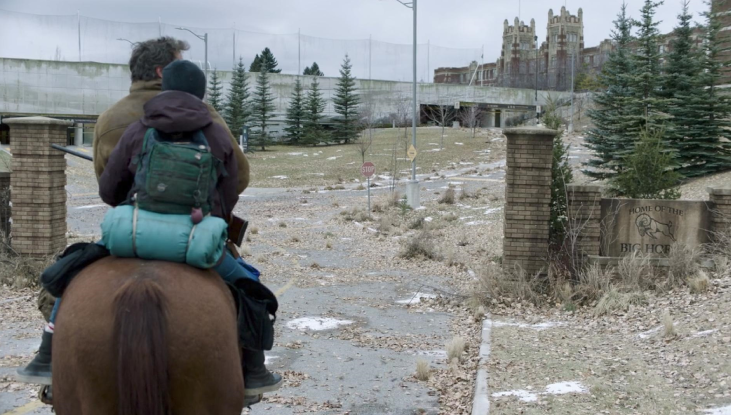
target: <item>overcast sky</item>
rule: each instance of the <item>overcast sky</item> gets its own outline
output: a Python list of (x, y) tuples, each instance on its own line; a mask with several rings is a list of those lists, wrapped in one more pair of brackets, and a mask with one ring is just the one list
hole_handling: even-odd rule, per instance
[[(303, 35), (326, 38), (347, 39), (368, 39), (410, 45), (412, 37), (412, 12), (393, 0), (83, 0), (0, 0), (0, 10), (39, 14), (74, 15), (78, 9), (82, 16), (126, 22), (157, 22), (158, 18), (171, 25), (163, 33), (178, 35), (183, 33), (174, 30), (174, 25), (204, 28), (232, 28), (235, 24), (237, 29), (276, 34), (296, 34), (299, 29)], [(609, 36), (614, 19), (620, 8), (622, 0), (435, 0), (419, 0), (418, 17), (418, 42), (452, 48), (472, 48), (466, 51), (450, 51), (432, 48), (430, 52), (429, 71), (450, 61), (452, 66), (465, 66), (473, 59), (478, 59), (484, 44), (486, 62), (493, 62), (499, 57), (504, 19), (508, 19), (511, 25), (518, 14), (526, 24), (535, 17), (540, 41), (545, 39), (548, 9), (552, 8), (556, 14), (564, 4), (573, 15), (583, 7), (586, 46), (593, 46)], [(65, 29), (53, 30), (31, 45), (15, 42), (15, 49), (6, 42), (0, 45), (0, 56), (39, 55), (26, 57), (51, 59), (57, 46), (65, 60), (76, 60), (79, 56), (74, 42), (75, 18), (34, 20), (46, 27), (63, 23)], [(332, 72), (346, 51), (353, 57), (355, 70), (361, 78), (367, 76), (367, 42), (338, 43), (305, 38), (302, 49), (302, 67), (314, 60), (325, 61), (326, 72)], [(95, 40), (118, 36), (128, 37), (154, 35), (158, 24), (144, 26), (147, 30), (131, 30), (129, 36), (97, 27), (93, 22), (84, 21), (83, 60), (109, 60), (124, 62), (128, 48), (121, 46), (119, 41), (105, 39), (105, 44), (94, 44)], [(286, 72), (297, 71), (297, 37), (268, 37), (238, 34), (237, 53), (250, 62), (253, 52), (270, 45)], [(390, 47), (379, 43), (374, 49), (373, 65), (374, 78), (407, 78), (410, 63), (409, 48)], [(233, 56), (230, 31), (212, 32), (209, 59), (214, 66), (230, 66)], [(3, 17), (0, 12), (0, 39), (17, 38), (18, 30), (26, 37), (38, 37), (38, 31), (31, 28), (33, 21), (12, 15)], [(666, 0), (656, 13), (663, 32), (671, 31), (681, 7), (681, 0)], [(189, 38), (192, 48), (188, 58), (203, 60), (202, 42)], [(708, 8), (702, 0), (690, 0), (690, 7), (697, 21), (701, 20), (699, 13)], [(630, 14), (637, 18), (643, 0), (626, 0)], [(426, 56), (420, 61), (420, 77), (428, 76)], [(22, 26), (11, 30), (8, 19), (22, 21)], [(339, 57), (328, 61), (322, 56), (328, 52)], [(392, 76), (381, 67), (395, 66)]]

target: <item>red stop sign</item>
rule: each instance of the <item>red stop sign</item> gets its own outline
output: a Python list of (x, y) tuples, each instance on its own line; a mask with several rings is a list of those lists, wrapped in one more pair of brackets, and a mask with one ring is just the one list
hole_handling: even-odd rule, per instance
[(361, 167), (361, 174), (366, 177), (370, 177), (374, 175), (375, 171), (375, 165), (371, 162), (365, 162)]

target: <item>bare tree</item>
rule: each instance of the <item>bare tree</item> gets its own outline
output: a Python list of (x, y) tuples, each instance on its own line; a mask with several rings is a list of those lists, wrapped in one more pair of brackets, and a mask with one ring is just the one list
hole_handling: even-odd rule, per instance
[(441, 136), (440, 149), (444, 149), (444, 140), (446, 124), (452, 117), (454, 110), (453, 106), (445, 105), (440, 105), (436, 107), (425, 106), (423, 111), (425, 115), (428, 119), (436, 124), (441, 127)]
[(481, 122), (482, 116), (482, 111), (477, 105), (473, 105), (462, 111), (461, 115), (460, 115), (463, 125), (470, 129), (472, 133), (472, 138), (474, 139), (476, 134), (476, 130), (479, 126)]
[(393, 103), (396, 111), (392, 114), (392, 118), (398, 127), (402, 127), (404, 129), (403, 140), (405, 154), (408, 149), (409, 140), (408, 139), (408, 128), (412, 122), (412, 102), (410, 98), (401, 94), (400, 93)]
[(356, 145), (359, 152), (361, 154), (362, 162), (365, 163), (365, 154), (367, 153), (373, 142), (373, 129), (376, 119), (373, 101), (367, 98), (361, 105), (359, 111), (359, 123), (362, 130), (360, 136), (356, 141)]

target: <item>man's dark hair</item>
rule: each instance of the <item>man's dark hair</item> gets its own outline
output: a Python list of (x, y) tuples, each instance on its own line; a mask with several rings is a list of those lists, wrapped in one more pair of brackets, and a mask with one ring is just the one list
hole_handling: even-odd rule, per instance
[(157, 67), (165, 67), (176, 59), (176, 55), (180, 54), (189, 49), (189, 43), (168, 36), (141, 42), (135, 44), (129, 63), (132, 81), (147, 81), (154, 80), (158, 78), (156, 71)]

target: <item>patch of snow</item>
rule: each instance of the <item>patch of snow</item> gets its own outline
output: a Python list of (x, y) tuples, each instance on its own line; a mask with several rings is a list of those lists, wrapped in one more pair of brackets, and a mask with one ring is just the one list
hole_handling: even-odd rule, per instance
[(323, 173), (307, 173), (307, 175), (311, 175), (322, 176), (326, 175)]
[(649, 330), (638, 334), (638, 337), (642, 339), (646, 339), (651, 337), (662, 329), (662, 325), (657, 327)]
[(476, 278), (476, 273), (472, 270), (470, 269), (467, 271), (469, 276), (474, 278), (475, 276)]
[(408, 298), (401, 300), (396, 301), (397, 304), (407, 304), (405, 305), (413, 304), (417, 304), (421, 302), (421, 299), (433, 299), (437, 297), (435, 294), (416, 292)]
[(280, 179), (286, 179), (289, 177), (287, 176), (280, 175), (278, 176), (272, 176), (269, 178)]
[(376, 229), (368, 227), (367, 230), (373, 233), (378, 233), (378, 231)]
[(335, 152), (342, 152), (342, 150), (338, 150)]
[(335, 160), (339, 157), (328, 157), (326, 160), (330, 161)]
[(434, 357), (442, 359), (446, 359), (447, 355), (446, 351), (442, 350), (421, 351), (420, 349), (420, 351), (416, 351), (416, 355), (421, 356)]
[(494, 327), (505, 327), (507, 326), (523, 328), (527, 328), (535, 330), (540, 331), (547, 329), (564, 325), (564, 323), (550, 321), (542, 323), (535, 324), (519, 323), (514, 322), (494, 321), (493, 324)]
[(287, 153), (287, 155), (295, 156), (299, 156), (305, 154), (301, 152), (289, 152), (291, 153)]
[(459, 185), (463, 185), (464, 183), (465, 182), (451, 181), (447, 184), (455, 186)]
[(460, 145), (460, 146), (465, 144), (463, 143), (457, 142), (453, 143), (456, 145)]
[(476, 163), (470, 162), (459, 162), (460, 165), (473, 165)]
[(569, 156), (568, 159), (579, 159), (579, 156)]
[(458, 219), (462, 220), (465, 220), (470, 219), (475, 217), (473, 216), (469, 216), (465, 217), (461, 217)]
[(711, 415), (731, 415), (731, 405), (727, 406), (703, 410), (704, 413)]
[(425, 210), (428, 209), (424, 206), (421, 206), (413, 210), (417, 211), (421, 210)]
[(472, 221), (470, 222), (465, 223), (466, 226), (474, 226), (486, 224), (491, 222), (487, 221)]
[(718, 329), (711, 329), (713, 330), (709, 330), (698, 332), (696, 333), (691, 336), (693, 338), (704, 337), (709, 335), (713, 333), (718, 331)]
[(427, 143), (430, 145), (433, 145), (436, 146), (440, 144), (436, 143)]
[(579, 382), (575, 381), (570, 381), (568, 382), (562, 382), (551, 384), (546, 386), (546, 390), (545, 394), (558, 395), (562, 394), (575, 393), (585, 393), (589, 391)]
[(440, 149), (429, 149), (431, 150), (426, 150), (426, 152), (439, 152), (443, 150)]
[(488, 209), (485, 211), (485, 215), (488, 215), (502, 210), (502, 207), (498, 207), (496, 208), (492, 208)]
[(537, 400), (539, 395), (559, 395), (573, 393), (587, 393), (588, 389), (579, 382), (575, 381), (571, 381), (567, 382), (562, 382), (546, 385), (545, 392), (537, 393), (521, 389), (495, 393), (492, 394), (492, 397), (496, 398), (508, 396), (516, 396), (520, 401), (527, 402), (533, 402)]
[(509, 391), (494, 393), (493, 392), (492, 397), (497, 398), (508, 396), (516, 396), (520, 401), (527, 402), (532, 402), (537, 401), (538, 395), (534, 393), (524, 390), (513, 390)]
[(357, 163), (355, 162), (350, 162), (352, 163), (347, 163), (347, 165), (352, 165)]
[(298, 255), (296, 256), (302, 259), (305, 259), (309, 257), (306, 255)]
[(428, 217), (424, 218), (424, 221), (427, 222), (432, 222), (433, 220), (433, 218), (431, 217)]
[(503, 141), (503, 138), (499, 137), (497, 138), (495, 138), (490, 141), (492, 142), (498, 142)]
[(341, 238), (342, 241), (351, 241), (354, 239), (350, 238), (344, 237), (346, 238)]
[(286, 327), (292, 330), (296, 330), (305, 331), (309, 330), (314, 331), (322, 331), (335, 329), (343, 325), (349, 325), (354, 322), (350, 320), (340, 320), (332, 318), (320, 317), (304, 317), (289, 321), (286, 325)]
[(75, 207), (72, 209), (80, 210), (91, 209), (108, 206), (105, 204), (95, 204), (93, 205), (88, 205)]

